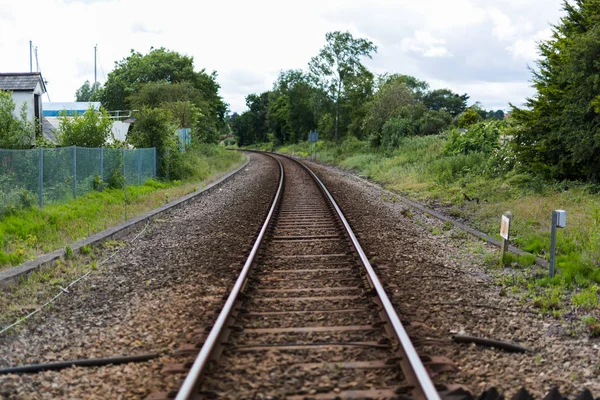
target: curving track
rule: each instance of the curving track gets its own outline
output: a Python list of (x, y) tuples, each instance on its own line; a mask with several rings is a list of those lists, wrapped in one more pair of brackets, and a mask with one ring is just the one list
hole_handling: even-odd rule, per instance
[(280, 165), (280, 185), (265, 223), (234, 287), (208, 336), (201, 338), (203, 345), (176, 398), (180, 400), (196, 398), (267, 398), (312, 399), (403, 398), (434, 399), (440, 398), (421, 360), (415, 351), (387, 295), (350, 227), (331, 195), (317, 177), (305, 166), (294, 160), (279, 156), (273, 156)]

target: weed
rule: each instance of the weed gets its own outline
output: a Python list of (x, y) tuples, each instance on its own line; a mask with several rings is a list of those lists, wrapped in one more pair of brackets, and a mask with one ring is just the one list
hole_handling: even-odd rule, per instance
[(412, 211), (410, 209), (406, 208), (405, 208), (400, 211), (400, 214), (406, 218), (411, 219), (412, 219), (413, 215)]
[(442, 226), (442, 230), (444, 231), (448, 231), (454, 228), (454, 224), (448, 221), (445, 221)]
[(592, 285), (585, 289), (584, 289), (572, 296), (572, 301), (575, 306), (579, 308), (587, 310), (595, 308), (598, 306), (598, 289), (599, 289), (597, 285)]
[(73, 251), (69, 245), (65, 246), (65, 252), (64, 256), (66, 260), (71, 260), (74, 258), (74, 254)]
[(84, 255), (90, 255), (92, 253), (92, 249), (89, 245), (85, 245), (80, 248), (80, 252)]
[(499, 254), (495, 252), (490, 252), (486, 253), (483, 261), (484, 265), (488, 266), (489, 267), (497, 267), (499, 264)]
[(545, 290), (539, 295), (534, 297), (532, 302), (533, 306), (540, 309), (545, 313), (551, 312), (555, 316), (560, 316), (560, 310), (565, 298), (564, 288), (560, 287), (552, 287)]

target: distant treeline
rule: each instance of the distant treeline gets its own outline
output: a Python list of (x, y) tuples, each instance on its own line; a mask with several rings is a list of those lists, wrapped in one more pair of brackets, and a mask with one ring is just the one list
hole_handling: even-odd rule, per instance
[[(333, 32), (326, 35), (327, 45), (309, 62), (308, 71), (292, 70), (281, 72), (272, 90), (259, 94), (248, 95), (245, 100), (249, 110), (240, 115), (234, 113), (230, 118), (230, 124), (240, 146), (264, 142), (273, 142), (278, 145), (295, 143), (306, 140), (309, 130), (318, 129), (321, 138), (337, 141), (349, 137), (370, 141), (375, 146), (394, 146), (400, 137), (407, 136), (436, 134), (454, 125), (458, 126), (462, 115), (468, 111), (469, 95), (455, 93), (448, 89), (430, 90), (429, 84), (414, 77), (400, 74), (384, 74), (376, 76), (362, 63), (362, 59), (371, 57), (378, 50), (370, 41), (354, 37), (348, 32)], [(470, 106), (469, 117), (472, 122), (489, 119), (504, 120), (504, 111), (483, 110), (478, 102)]]

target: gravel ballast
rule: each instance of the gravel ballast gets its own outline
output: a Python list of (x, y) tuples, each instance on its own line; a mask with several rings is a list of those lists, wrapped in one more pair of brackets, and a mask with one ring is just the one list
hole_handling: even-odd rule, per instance
[[(164, 365), (177, 361), (168, 355), (182, 342), (190, 328), (212, 324), (213, 312), (221, 306), (230, 285), (234, 282), (271, 202), (278, 178), (278, 169), (274, 161), (262, 155), (250, 154), (250, 164), (228, 181), (184, 207), (173, 210), (152, 222), (140, 237), (94, 273), (60, 298), (55, 305), (22, 325), (18, 333), (0, 338), (0, 367), (39, 363), (159, 352), (165, 355), (149, 362), (90, 368), (72, 368), (29, 375), (0, 375), (0, 398), (14, 399), (57, 398), (125, 399), (142, 398), (151, 392), (172, 390), (178, 388), (180, 376), (160, 373)], [(124, 241), (136, 236), (137, 231)]]
[[(586, 387), (596, 396), (600, 395), (599, 365), (600, 361), (599, 340), (590, 338), (584, 333), (574, 331), (569, 322), (542, 315), (527, 302), (523, 303), (518, 295), (502, 291), (484, 265), (484, 255), (472, 252), (473, 247), (484, 245), (461, 231), (443, 226), (442, 222), (396, 201), (381, 190), (348, 172), (314, 163), (306, 162), (326, 184), (359, 235), (360, 243), (379, 268), (378, 273), (382, 280), (398, 286), (393, 296), (393, 302), (405, 325), (416, 323), (406, 328), (417, 344), (424, 338), (435, 339), (418, 346), (418, 351), (433, 356), (446, 356), (459, 367), (459, 372), (435, 380), (464, 385), (477, 395), (493, 386), (510, 397), (524, 385), (536, 398), (540, 398), (556, 385), (564, 395), (574, 398)], [(474, 345), (453, 343), (451, 339), (454, 334), (461, 334), (508, 341), (534, 350), (533, 353), (517, 354)], [(487, 245), (487, 251), (498, 250)]]

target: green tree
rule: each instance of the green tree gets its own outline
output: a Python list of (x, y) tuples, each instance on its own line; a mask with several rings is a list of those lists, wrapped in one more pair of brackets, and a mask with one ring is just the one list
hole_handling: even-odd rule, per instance
[(160, 158), (158, 170), (160, 177), (176, 178), (173, 174), (178, 154), (176, 131), (177, 127), (173, 122), (172, 117), (167, 110), (159, 108), (144, 108), (136, 113), (136, 120), (132, 128), (127, 135), (127, 141), (136, 148), (156, 148)]
[(75, 97), (75, 102), (93, 102), (100, 101), (100, 97), (101, 87), (100, 83), (96, 82), (93, 86), (87, 79), (80, 88), (76, 90)]
[(399, 116), (402, 110), (408, 106), (415, 103), (415, 97), (414, 93), (405, 83), (400, 80), (390, 80), (380, 88), (368, 106), (367, 113), (363, 122), (363, 126), (373, 145), (377, 146), (381, 145), (381, 135), (384, 124), (392, 117)]
[(460, 95), (455, 93), (448, 89), (439, 89), (426, 93), (423, 98), (423, 102), (430, 110), (441, 111), (445, 111), (454, 117), (457, 116), (465, 110), (467, 106), (467, 102), (470, 97), (466, 94)]
[(216, 73), (208, 74), (204, 70), (194, 71), (193, 58), (165, 49), (152, 49), (147, 55), (132, 50), (129, 56), (116, 63), (115, 68), (109, 75), (104, 88), (101, 92), (101, 99), (103, 106), (110, 110), (119, 110), (139, 108), (155, 108), (165, 103), (179, 101), (190, 101), (200, 110), (201, 114), (195, 124), (199, 131), (220, 131), (225, 128), (225, 115), (227, 111), (227, 106), (219, 95), (219, 86)]
[(537, 93), (526, 101), (526, 108), (512, 107), (512, 118), (519, 123), (515, 136), (520, 161), (530, 166), (533, 170), (557, 179), (584, 179), (600, 181), (600, 97), (600, 0), (576, 0), (563, 3), (564, 14), (559, 23), (553, 27), (553, 33), (551, 38), (538, 44), (541, 57), (537, 64), (537, 70), (533, 72), (533, 85)]
[(338, 132), (339, 124), (340, 104), (345, 94), (346, 85), (352, 76), (358, 76), (367, 72), (367, 68), (361, 63), (361, 57), (365, 57), (372, 58), (371, 54), (377, 52), (377, 48), (371, 41), (361, 38), (355, 38), (348, 32), (343, 32), (337, 31), (326, 33), (326, 44), (320, 51), (318, 55), (312, 58), (309, 64), (310, 73), (315, 82), (328, 94), (331, 100), (335, 105), (335, 113), (334, 136), (336, 144), (338, 143)]
[(466, 111), (459, 115), (458, 120), (458, 128), (466, 128), (483, 120), (483, 119), (478, 112), (478, 108), (470, 107)]
[(384, 73), (378, 76), (378, 88), (382, 88), (388, 85), (395, 83), (402, 83), (412, 90), (417, 100), (421, 100), (425, 95), (429, 88), (429, 84), (414, 77), (409, 75), (395, 74)]
[(106, 145), (107, 141), (112, 135), (112, 121), (106, 111), (102, 108), (97, 112), (94, 107), (91, 103), (89, 107), (83, 115), (77, 114), (69, 117), (64, 111), (59, 118), (59, 127), (55, 133), (59, 143), (62, 146), (102, 147)]
[(29, 148), (34, 144), (35, 136), (35, 130), (33, 124), (28, 121), (26, 111), (26, 103), (22, 106), (19, 117), (15, 117), (14, 113), (16, 105), (12, 97), (11, 93), (0, 90), (0, 148), (7, 149), (25, 149)]

